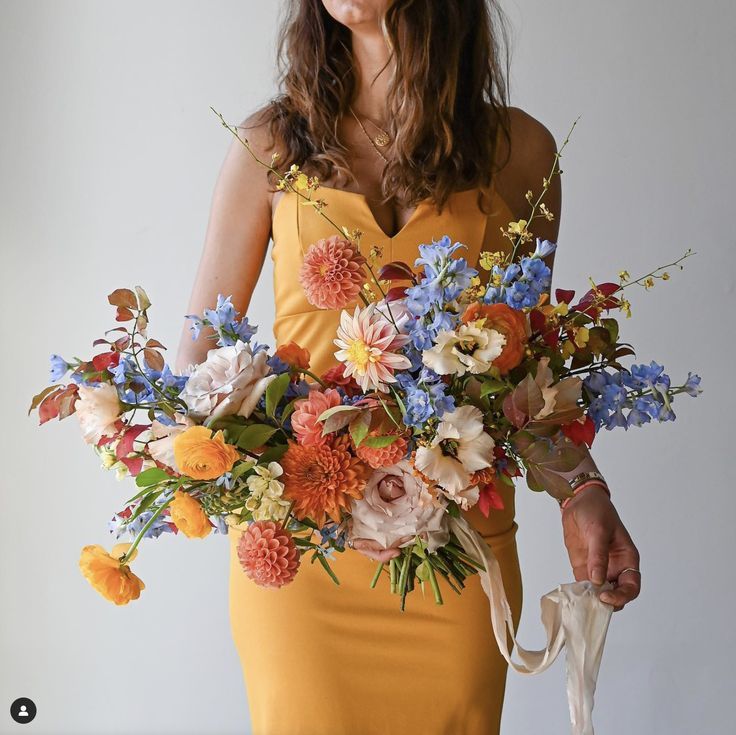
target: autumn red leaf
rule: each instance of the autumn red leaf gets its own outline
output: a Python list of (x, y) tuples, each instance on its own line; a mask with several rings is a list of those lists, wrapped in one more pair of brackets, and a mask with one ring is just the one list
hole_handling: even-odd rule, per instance
[(491, 509), (498, 510), (504, 510), (504, 505), (503, 500), (500, 494), (497, 492), (493, 483), (488, 483), (480, 489), (478, 504), (480, 511), (487, 519)]
[(583, 422), (576, 420), (560, 426), (562, 433), (578, 445), (584, 443), (591, 448), (595, 435), (595, 426), (593, 421), (590, 416), (586, 416)]

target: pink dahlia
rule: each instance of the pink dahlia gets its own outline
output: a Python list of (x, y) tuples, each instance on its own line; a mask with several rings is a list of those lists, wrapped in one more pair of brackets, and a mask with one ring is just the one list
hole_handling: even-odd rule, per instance
[[(372, 447), (362, 444), (356, 449), (356, 453), (359, 458), (373, 469), (377, 469), (391, 466), (396, 464), (402, 460), (406, 456), (408, 444), (404, 437), (399, 437), (389, 445), (382, 447)], [(373, 431), (368, 436), (375, 436), (379, 432)]]
[(279, 524), (272, 521), (255, 521), (245, 530), (238, 544), (237, 552), (241, 565), (246, 573), (256, 584), (266, 587), (280, 587), (292, 581), (296, 574), (300, 561), (299, 553), (290, 534)]
[(355, 300), (366, 280), (365, 264), (366, 260), (360, 253), (356, 245), (338, 235), (334, 235), (328, 238), (319, 240), (310, 246), (304, 258), (299, 275), (300, 282), (305, 291), (308, 302), (320, 309), (341, 309)]
[(372, 303), (362, 310), (357, 305), (352, 316), (346, 311), (342, 311), (340, 324), (334, 343), (340, 348), (334, 356), (345, 365), (344, 377), (353, 376), (363, 391), (376, 390), (388, 392), (387, 383), (395, 382), (394, 371), (408, 368), (412, 365), (406, 356), (396, 354), (396, 350), (405, 345), (411, 338), (407, 335), (398, 333), (396, 327), (379, 312), (375, 310), (376, 304)]
[(304, 446), (321, 446), (328, 440), (322, 433), (323, 424), (317, 420), (324, 411), (341, 404), (341, 397), (337, 389), (327, 389), (323, 391), (315, 389), (310, 391), (307, 397), (296, 402), (294, 411), (291, 420), (292, 426), (298, 442)]

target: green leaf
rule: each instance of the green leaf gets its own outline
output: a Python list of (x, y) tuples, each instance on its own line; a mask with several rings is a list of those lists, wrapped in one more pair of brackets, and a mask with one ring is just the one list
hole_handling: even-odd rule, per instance
[(158, 483), (167, 479), (171, 479), (169, 475), (163, 470), (157, 467), (152, 467), (143, 471), (136, 476), (135, 480), (137, 487), (147, 487)]
[(149, 508), (156, 499), (160, 496), (164, 489), (160, 489), (151, 492), (142, 499), (136, 509), (128, 519), (127, 522), (130, 523), (142, 514), (145, 510)]
[(264, 445), (277, 430), (278, 428), (263, 424), (255, 424), (244, 428), (237, 439), (236, 444), (240, 449), (249, 450)]
[(350, 434), (355, 446), (358, 447), (367, 436), (370, 425), (370, 412), (364, 411), (353, 418), (349, 425)]
[[(317, 559), (334, 582), (338, 586), (340, 583), (337, 577), (333, 571), (324, 557), (322, 553), (315, 551), (315, 555)], [(312, 563), (314, 560), (313, 556)]]
[(363, 441), (363, 446), (374, 448), (380, 448), (388, 446), (396, 441), (400, 437), (394, 433), (390, 435), (372, 436), (366, 437)]
[(269, 418), (273, 418), (279, 402), (285, 393), (288, 387), (290, 381), (290, 377), (289, 373), (284, 373), (269, 382), (265, 392), (266, 413)]
[(273, 461), (278, 462), (283, 457), (289, 446), (282, 444), (267, 448), (260, 456), (258, 463), (266, 466), (268, 463)]
[(341, 429), (348, 425), (357, 413), (360, 413), (362, 409), (354, 406), (347, 406), (341, 405), (326, 410), (318, 417), (318, 421), (323, 422), (323, 428), (322, 433), (325, 435)]
[(285, 422), (287, 418), (291, 415), (295, 408), (296, 402), (301, 398), (296, 398), (288, 402), (281, 413), (280, 417), (281, 423)]
[(430, 580), (430, 576), (429, 563), (425, 558), (416, 568), (415, 573), (417, 578), (422, 582)]
[(487, 396), (485, 395), (493, 394), (499, 392), (507, 386), (502, 382), (497, 380), (491, 379), (487, 379), (482, 382), (480, 390), (480, 398)]
[(231, 472), (232, 481), (236, 480), (255, 466), (256, 462), (253, 460), (249, 460), (244, 462), (237, 463)]
[(527, 484), (530, 489), (537, 491), (545, 491), (557, 499), (562, 500), (572, 495), (569, 483), (559, 475), (540, 466), (532, 464), (528, 466), (526, 478)]

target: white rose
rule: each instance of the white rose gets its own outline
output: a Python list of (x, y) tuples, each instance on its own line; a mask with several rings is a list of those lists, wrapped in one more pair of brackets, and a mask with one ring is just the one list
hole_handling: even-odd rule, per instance
[(75, 405), (75, 410), (85, 443), (98, 444), (103, 437), (116, 435), (118, 431), (115, 424), (121, 417), (121, 406), (116, 388), (108, 383), (102, 383), (95, 387), (80, 385), (78, 389), (78, 399)]
[(187, 405), (193, 418), (208, 423), (225, 416), (236, 414), (247, 417), (251, 414), (269, 384), (277, 375), (268, 373), (270, 369), (266, 363), (268, 355), (263, 349), (254, 355), (249, 345), (239, 341), (235, 345), (210, 350), (205, 361), (194, 368), (180, 396)]
[(479, 494), (469, 490), (471, 473), (492, 466), (494, 441), (484, 430), (482, 413), (475, 406), (465, 405), (443, 415), (434, 438), (429, 446), (422, 446), (417, 449), (415, 461), (416, 467), (431, 479), (436, 481), (450, 498), (457, 501), (464, 510), (476, 502)]
[(426, 541), (430, 553), (450, 541), (444, 500), (435, 500), (424, 483), (414, 475), (412, 464), (405, 459), (394, 465), (374, 471), (365, 488), (363, 499), (351, 501), (352, 526), (350, 534), (352, 539), (363, 538), (376, 541), (385, 549), (411, 545), (416, 534)]
[(433, 347), (424, 351), (422, 355), (423, 363), (440, 375), (455, 374), (461, 376), (468, 372), (472, 374), (479, 374), (487, 372), (493, 361), (500, 356), (506, 343), (506, 336), (496, 330), (481, 328), (471, 323), (462, 325), (455, 331), (440, 330), (437, 336)]

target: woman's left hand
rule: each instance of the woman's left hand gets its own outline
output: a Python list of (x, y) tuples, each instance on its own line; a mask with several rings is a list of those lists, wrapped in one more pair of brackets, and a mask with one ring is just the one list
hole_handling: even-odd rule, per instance
[(613, 605), (616, 612), (639, 595), (641, 584), (641, 574), (624, 569), (639, 569), (639, 553), (608, 495), (600, 485), (594, 485), (583, 490), (569, 502), (562, 513), (563, 537), (576, 581), (588, 579), (595, 584), (601, 584), (607, 580), (614, 584), (614, 589), (601, 592), (600, 601)]

